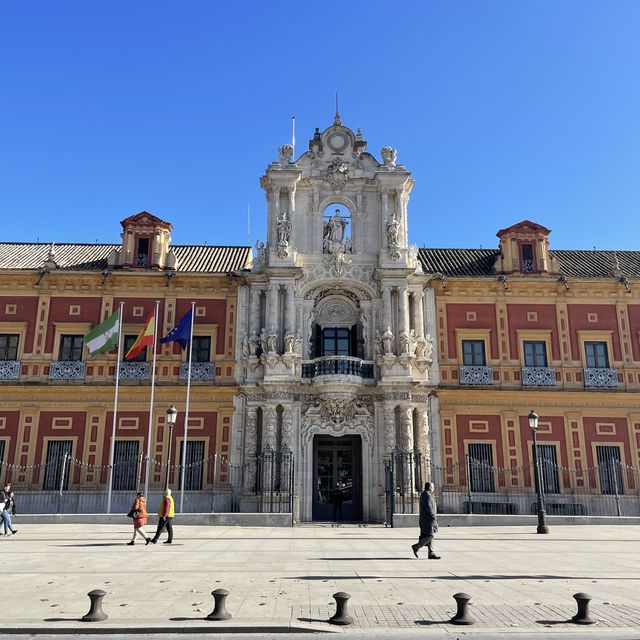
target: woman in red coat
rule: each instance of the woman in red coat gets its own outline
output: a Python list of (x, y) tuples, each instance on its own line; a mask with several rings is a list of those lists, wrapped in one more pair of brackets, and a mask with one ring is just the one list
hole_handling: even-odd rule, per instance
[(145, 541), (145, 545), (148, 545), (150, 541), (150, 537), (146, 533), (143, 528), (147, 523), (148, 515), (146, 507), (146, 499), (144, 496), (143, 492), (138, 492), (131, 508), (132, 511), (137, 511), (137, 517), (133, 517), (133, 526), (134, 528), (132, 540), (126, 544), (134, 546), (136, 534), (140, 535)]

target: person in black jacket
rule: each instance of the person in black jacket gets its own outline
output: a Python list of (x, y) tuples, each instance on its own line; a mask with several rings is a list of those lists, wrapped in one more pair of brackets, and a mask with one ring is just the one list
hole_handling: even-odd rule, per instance
[(16, 534), (17, 530), (12, 528), (11, 516), (16, 514), (14, 493), (11, 490), (11, 484), (7, 483), (4, 488), (4, 489), (0, 494), (4, 494), (0, 498), (0, 502), (4, 502), (4, 507), (1, 514), (2, 522), (4, 526), (4, 535)]
[(433, 540), (438, 528), (436, 513), (437, 511), (435, 499), (433, 492), (434, 485), (430, 482), (426, 482), (425, 486), (420, 498), (419, 520), (420, 534), (418, 542), (412, 545), (413, 552), (416, 558), (418, 557), (418, 550), (424, 546), (428, 546), (428, 559), (440, 559), (433, 549)]

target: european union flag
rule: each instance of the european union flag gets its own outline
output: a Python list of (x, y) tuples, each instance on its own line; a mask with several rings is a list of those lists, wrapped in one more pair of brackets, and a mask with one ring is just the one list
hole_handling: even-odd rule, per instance
[(174, 341), (178, 342), (183, 350), (185, 350), (190, 340), (191, 333), (192, 315), (193, 310), (191, 308), (180, 320), (176, 326), (164, 337), (160, 339), (160, 343), (166, 343)]

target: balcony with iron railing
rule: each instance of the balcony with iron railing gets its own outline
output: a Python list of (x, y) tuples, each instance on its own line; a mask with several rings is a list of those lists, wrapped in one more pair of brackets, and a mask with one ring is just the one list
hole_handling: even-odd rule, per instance
[[(191, 382), (211, 382), (215, 381), (215, 364), (211, 362), (191, 362)], [(188, 379), (189, 367), (189, 363), (182, 363), (180, 369), (180, 381), (185, 381)]]
[(86, 365), (85, 362), (77, 360), (65, 361), (51, 361), (49, 371), (49, 379), (53, 381), (63, 381), (84, 380), (85, 376)]
[(584, 374), (584, 382), (585, 388), (612, 388), (618, 386), (618, 374), (617, 369), (611, 368), (586, 368), (583, 370)]
[(459, 367), (459, 380), (461, 385), (478, 386), (493, 385), (493, 368), (486, 366), (471, 366), (465, 365)]
[(552, 367), (523, 367), (521, 371), (522, 387), (556, 386), (556, 369)]
[(312, 379), (323, 376), (349, 376), (358, 377), (367, 380), (373, 380), (375, 375), (374, 367), (374, 363), (357, 358), (348, 356), (326, 356), (303, 362), (302, 367), (302, 378)]
[(21, 362), (17, 360), (5, 360), (0, 362), (0, 381), (14, 381), (19, 379), (20, 375), (21, 366)]

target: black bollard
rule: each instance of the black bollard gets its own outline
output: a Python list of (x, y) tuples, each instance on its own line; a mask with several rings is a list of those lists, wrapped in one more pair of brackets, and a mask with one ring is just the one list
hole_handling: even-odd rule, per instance
[(206, 618), (208, 620), (214, 620), (214, 621), (231, 619), (232, 615), (226, 611), (225, 604), (226, 599), (229, 593), (226, 589), (217, 589), (211, 592), (215, 602), (214, 609)]
[(330, 617), (329, 622), (336, 625), (348, 625), (353, 623), (354, 621), (353, 617), (348, 614), (348, 601), (351, 597), (351, 595), (345, 592), (338, 592), (332, 595), (336, 602), (336, 613)]
[(88, 595), (90, 599), (90, 611), (80, 620), (88, 622), (95, 622), (104, 620), (108, 618), (107, 614), (102, 611), (102, 601), (107, 592), (100, 589), (96, 589), (89, 592)]
[(591, 600), (591, 596), (582, 592), (580, 592), (573, 595), (573, 596), (577, 603), (578, 609), (577, 614), (572, 617), (572, 622), (579, 624), (593, 624), (597, 621), (590, 617), (589, 604)]
[(457, 611), (450, 621), (452, 624), (463, 625), (470, 625), (475, 623), (475, 619), (471, 617), (468, 611), (468, 605), (471, 598), (467, 593), (460, 592), (453, 595), (453, 597), (456, 601), (457, 605)]

